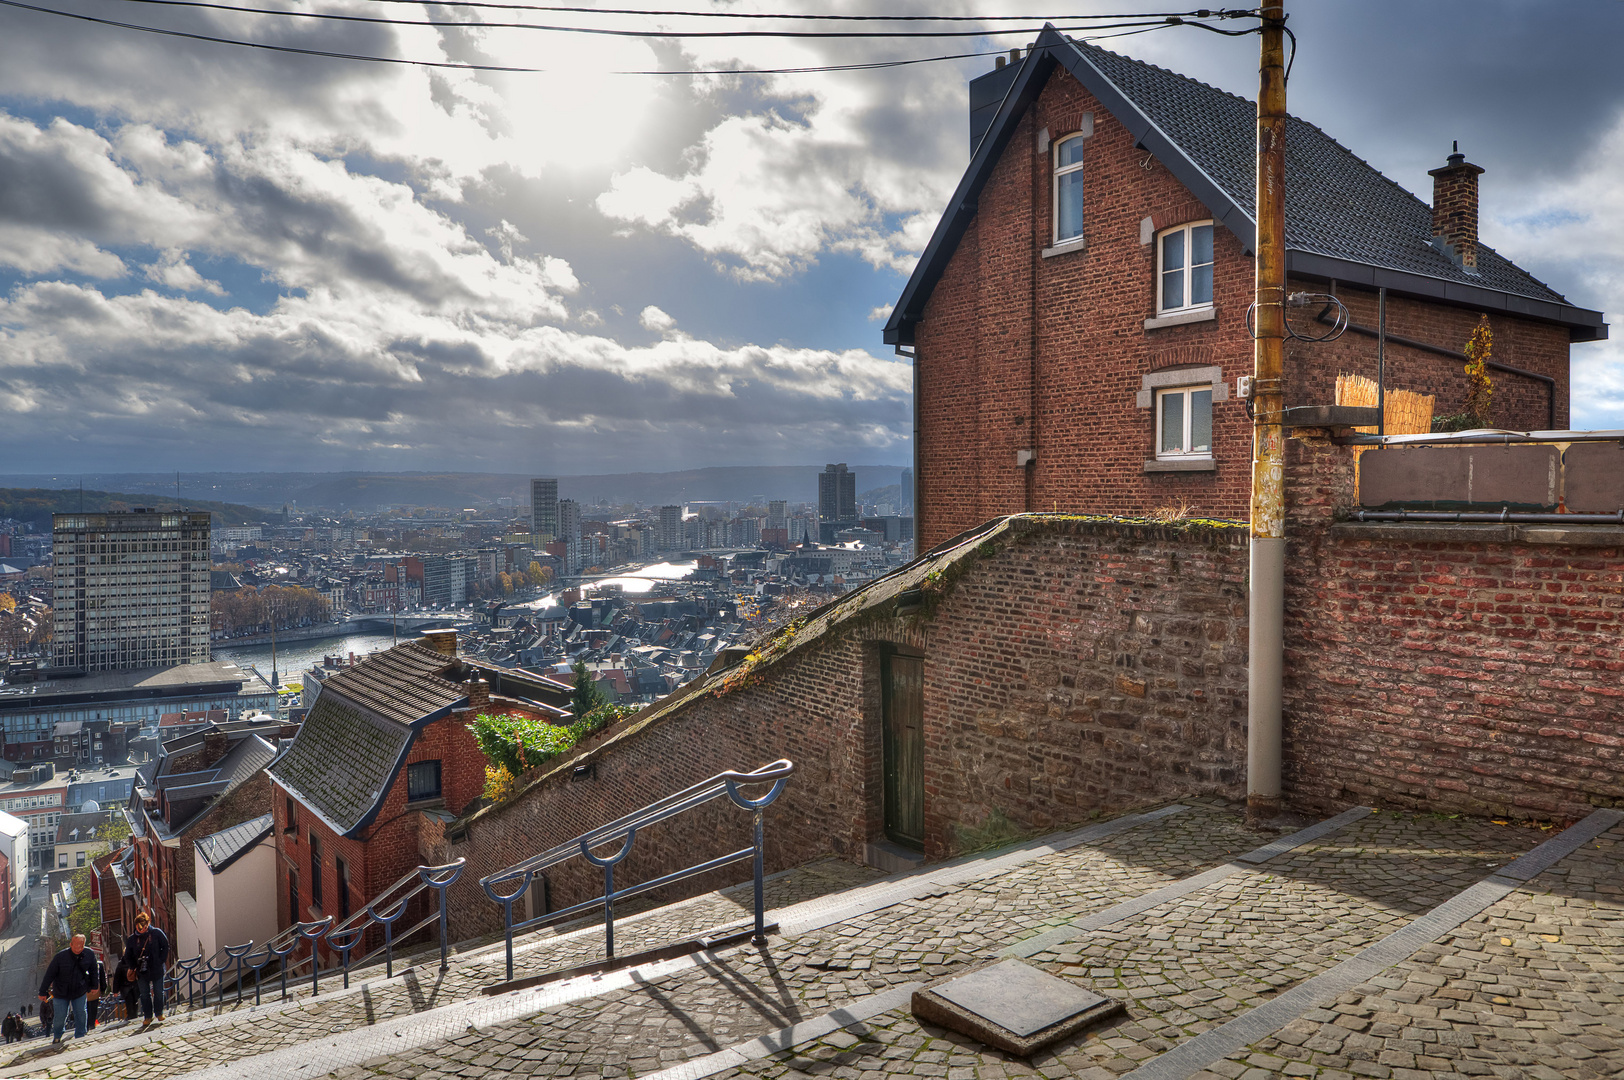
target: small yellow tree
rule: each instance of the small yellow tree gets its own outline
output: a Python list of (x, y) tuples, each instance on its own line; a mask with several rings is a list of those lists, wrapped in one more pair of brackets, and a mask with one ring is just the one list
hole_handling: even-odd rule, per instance
[(1487, 367), (1492, 351), (1492, 332), (1488, 318), (1484, 314), (1475, 328), (1464, 350), (1469, 359), (1465, 367), (1465, 373), (1468, 380), (1468, 389), (1463, 412), (1469, 416), (1474, 427), (1486, 428), (1492, 426), (1492, 413), (1491, 400), (1493, 389)]

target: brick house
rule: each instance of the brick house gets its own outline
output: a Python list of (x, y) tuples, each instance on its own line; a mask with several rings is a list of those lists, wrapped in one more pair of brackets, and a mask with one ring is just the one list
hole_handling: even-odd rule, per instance
[[(1052, 510), (1139, 513), (1182, 502), (1201, 515), (1235, 519), (1247, 516), (1252, 431), (1234, 380), (1252, 372), (1253, 345), (1245, 323), (1253, 288), (1255, 108), (1250, 102), (1179, 75), (1046, 31), (1023, 58), (970, 82), (972, 160), (883, 332), (886, 343), (914, 349), (918, 531), (922, 551), (998, 514)], [(1465, 391), (1460, 351), (1483, 313), (1495, 333), (1497, 426), (1519, 430), (1561, 428), (1568, 422), (1569, 344), (1607, 337), (1601, 313), (1578, 308), (1477, 240), (1478, 168), (1457, 154), (1436, 171), (1433, 208), (1399, 187), (1310, 123), (1292, 118), (1287, 135), (1287, 268), (1290, 291), (1338, 296), (1356, 324), (1333, 343), (1288, 340), (1285, 353), (1287, 406), (1331, 405), (1338, 372), (1376, 376), (1377, 289), (1387, 289), (1386, 386), (1438, 395), (1437, 413), (1459, 412)], [(1304, 337), (1325, 333), (1319, 303), (1287, 310), (1292, 329)]]
[(456, 657), (456, 631), (428, 631), (425, 642), (405, 643), (375, 654), (328, 678), (293, 744), (271, 768), (277, 855), (278, 925), (282, 927), (330, 915), (341, 922), (424, 861), (419, 838), (426, 820), (449, 820), (482, 796), (486, 761), (467, 725), (477, 713), (493, 710), (565, 721), (569, 713), (536, 701), (491, 693), (492, 681), (514, 694), (525, 684), (517, 673), (479, 668)]
[(129, 871), (138, 910), (145, 910), (173, 942), (177, 929), (177, 894), (195, 895), (196, 884), (193, 851), (198, 839), (263, 814), (270, 799), (270, 785), (264, 769), (276, 756), (278, 740), (287, 732), (282, 724), (241, 721), (211, 727), (163, 744), (160, 758), (140, 768), (125, 813), (131, 829), (132, 856)]

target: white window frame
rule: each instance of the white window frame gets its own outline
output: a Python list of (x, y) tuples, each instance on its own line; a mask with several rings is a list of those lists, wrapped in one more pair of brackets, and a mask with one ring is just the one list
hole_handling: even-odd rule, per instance
[(1053, 145), (1052, 190), (1053, 243), (1056, 247), (1084, 243), (1086, 230), (1069, 237), (1062, 237), (1059, 232), (1061, 216), (1060, 209), (1061, 177), (1083, 170), (1086, 155), (1071, 165), (1063, 166), (1059, 164), (1062, 147), (1072, 142), (1085, 143), (1089, 136), (1085, 131), (1059, 138)]
[[(1193, 229), (1204, 226), (1214, 227), (1214, 261), (1210, 265), (1216, 265), (1216, 230), (1214, 221), (1210, 219), (1192, 222), (1162, 230), (1155, 235), (1156, 267), (1155, 287), (1156, 309), (1158, 315), (1211, 310), (1213, 301), (1196, 304), (1190, 303), (1191, 286), (1193, 278), (1192, 267), (1190, 260), (1193, 253)], [(1164, 306), (1163, 276), (1166, 271), (1164, 264), (1164, 238), (1176, 233), (1184, 233), (1185, 259), (1183, 285), (1183, 303), (1175, 307)], [(1214, 294), (1217, 289), (1214, 281)]]
[[(1191, 450), (1193, 413), (1189, 400), (1194, 392), (1213, 391), (1211, 382), (1155, 389), (1153, 397), (1153, 409), (1155, 421), (1155, 443), (1156, 457), (1161, 460), (1178, 459), (1182, 460), (1193, 459), (1212, 459), (1211, 403), (1209, 398), (1209, 438), (1207, 450)], [(1187, 398), (1182, 411), (1183, 418), (1180, 444), (1183, 449), (1163, 451), (1163, 399), (1173, 395), (1182, 395)]]

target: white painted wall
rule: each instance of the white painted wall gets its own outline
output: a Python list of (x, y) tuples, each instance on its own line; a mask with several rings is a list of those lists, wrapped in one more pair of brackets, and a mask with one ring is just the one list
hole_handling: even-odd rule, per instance
[(239, 945), (251, 940), (259, 944), (270, 939), (277, 932), (277, 919), (274, 839), (269, 835), (253, 849), (240, 857), (218, 875), (213, 872), (194, 847), (197, 892), (197, 917), (200, 945), (205, 956), (212, 956), (225, 945)]
[(187, 959), (199, 954), (200, 938), (198, 927), (198, 908), (195, 899), (187, 891), (178, 891), (176, 895), (176, 913), (177, 921), (174, 959)]
[(11, 869), (13, 892), (6, 900), (13, 910), (26, 896), (29, 871), (29, 825), (24, 819), (0, 811), (0, 852), (4, 853)]

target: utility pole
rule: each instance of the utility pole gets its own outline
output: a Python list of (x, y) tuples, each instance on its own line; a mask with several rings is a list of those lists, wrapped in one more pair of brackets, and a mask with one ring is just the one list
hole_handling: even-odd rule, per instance
[(1283, 40), (1284, 4), (1279, 0), (1266, 0), (1262, 7), (1257, 130), (1253, 475), (1250, 526), (1248, 815), (1255, 820), (1276, 816), (1281, 807), (1284, 531), (1283, 468), (1283, 361), (1285, 278), (1285, 169), (1286, 91)]

